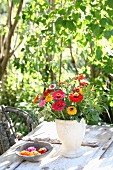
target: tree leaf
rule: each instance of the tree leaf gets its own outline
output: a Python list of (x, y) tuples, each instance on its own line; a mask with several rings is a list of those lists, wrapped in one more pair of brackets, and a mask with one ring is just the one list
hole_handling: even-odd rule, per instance
[(99, 59), (100, 59), (103, 53), (101, 47), (97, 47), (96, 54), (96, 58)]
[(110, 8), (113, 8), (113, 0), (107, 0), (106, 3)]
[(58, 24), (62, 24), (63, 20), (63, 19), (64, 18), (60, 17), (56, 20), (56, 24), (55, 22), (56, 26)]
[(86, 9), (86, 6), (81, 5), (80, 8), (84, 13)]
[(79, 13), (74, 13), (76, 12), (72, 13), (72, 17), (74, 20), (75, 21), (76, 21), (81, 18), (81, 14)]
[(94, 33), (96, 37), (100, 37), (101, 33), (102, 34), (104, 27), (99, 27), (99, 25), (97, 24), (92, 24), (92, 28), (91, 26), (93, 33)]
[(70, 29), (72, 31), (76, 30), (75, 29), (75, 26), (73, 22), (71, 21), (66, 21), (66, 27)]
[(13, 0), (14, 4), (19, 4), (20, 0)]
[(113, 35), (113, 30), (108, 30), (110, 31), (105, 31), (104, 34), (105, 38), (108, 39)]
[(106, 18), (102, 18), (100, 21), (100, 23), (103, 27), (104, 25), (105, 27), (107, 20)]

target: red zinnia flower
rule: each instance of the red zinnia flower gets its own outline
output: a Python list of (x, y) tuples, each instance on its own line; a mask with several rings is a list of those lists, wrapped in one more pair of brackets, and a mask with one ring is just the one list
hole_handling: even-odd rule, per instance
[(83, 80), (85, 78), (82, 74), (80, 75), (76, 75), (74, 79), (77, 80)]
[(76, 93), (71, 93), (69, 96), (70, 100), (74, 102), (78, 102), (82, 100), (83, 100), (83, 96), (79, 93), (75, 92)]
[(45, 96), (46, 96), (50, 93), (54, 91), (49, 89), (48, 89), (43, 93), (44, 95)]
[(73, 87), (73, 92), (77, 92), (78, 93), (83, 94), (82, 88), (80, 87), (75, 87), (74, 89)]
[(52, 109), (56, 111), (62, 111), (64, 108), (66, 104), (65, 102), (61, 100), (57, 100), (52, 106)]
[(90, 83), (86, 80), (82, 80), (81, 82), (80, 80), (80, 85), (81, 87), (86, 86), (88, 86)]

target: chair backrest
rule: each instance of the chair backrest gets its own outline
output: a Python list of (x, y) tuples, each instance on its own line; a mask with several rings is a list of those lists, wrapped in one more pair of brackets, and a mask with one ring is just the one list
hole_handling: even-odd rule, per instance
[[(2, 154), (13, 145), (17, 142), (16, 141), (22, 137), (23, 133), (25, 133), (25, 135), (31, 131), (36, 127), (36, 122), (31, 118), (27, 112), (17, 108), (5, 106), (1, 106), (0, 115), (0, 155)], [(20, 129), (23, 132), (19, 132)]]

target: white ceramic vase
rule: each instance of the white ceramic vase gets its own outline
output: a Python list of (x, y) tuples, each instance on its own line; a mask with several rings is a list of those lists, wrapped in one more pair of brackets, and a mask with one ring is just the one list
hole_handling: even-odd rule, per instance
[(82, 118), (80, 122), (78, 122), (75, 120), (61, 120), (57, 119), (55, 120), (57, 133), (59, 138), (62, 143), (62, 151), (61, 151), (63, 156), (65, 157), (69, 157), (71, 158), (75, 157), (79, 157), (82, 153), (80, 149), (83, 139), (85, 135), (85, 131), (86, 127), (85, 120), (83, 119)]

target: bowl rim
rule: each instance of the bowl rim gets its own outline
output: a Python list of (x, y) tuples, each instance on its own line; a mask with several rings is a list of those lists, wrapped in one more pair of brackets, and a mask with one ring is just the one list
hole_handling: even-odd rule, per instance
[[(53, 145), (52, 147), (51, 143), (43, 141), (26, 141), (25, 143), (17, 147), (15, 152), (16, 154), (17, 155), (22, 158), (37, 158), (35, 157), (39, 158), (38, 157), (40, 158), (44, 156), (44, 155), (48, 155), (53, 149)], [(21, 155), (20, 152), (22, 147), (24, 147), (24, 145), (31, 144), (43, 144), (44, 142), (44, 145), (46, 145), (46, 144), (50, 147), (48, 151), (42, 154), (38, 155), (31, 156)], [(43, 146), (45, 147), (47, 146)]]

